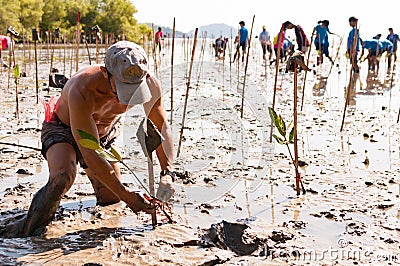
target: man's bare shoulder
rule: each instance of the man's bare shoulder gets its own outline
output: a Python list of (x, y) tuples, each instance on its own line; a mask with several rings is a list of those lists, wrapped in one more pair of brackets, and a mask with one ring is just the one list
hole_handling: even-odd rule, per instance
[(78, 94), (83, 95), (89, 95), (94, 93), (98, 93), (99, 88), (105, 88), (105, 81), (107, 81), (103, 76), (99, 65), (95, 65), (93, 66), (89, 66), (82, 69), (75, 73), (66, 84), (63, 90), (63, 94), (67, 94), (70, 96)]

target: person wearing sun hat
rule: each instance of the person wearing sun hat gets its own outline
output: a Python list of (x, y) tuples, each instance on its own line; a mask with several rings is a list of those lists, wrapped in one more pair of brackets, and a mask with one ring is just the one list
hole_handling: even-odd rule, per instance
[(120, 169), (117, 162), (110, 162), (101, 157), (93, 150), (85, 148), (79, 144), (80, 137), (77, 129), (87, 132), (96, 138), (104, 149), (108, 149), (118, 135), (118, 131), (115, 126), (121, 115), (135, 105), (142, 104), (147, 117), (154, 123), (161, 133), (164, 140), (156, 150), (157, 156), (162, 170), (157, 195), (159, 199), (166, 201), (170, 199), (174, 192), (173, 182), (175, 177), (172, 171), (173, 153), (172, 135), (166, 120), (166, 113), (163, 107), (161, 98), (162, 92), (160, 82), (149, 73), (147, 56), (142, 47), (135, 43), (127, 41), (122, 41), (114, 44), (107, 49), (105, 57), (105, 66), (99, 65), (91, 65), (74, 74), (65, 85), (57, 101), (47, 105), (46, 117), (43, 123), (41, 136), (43, 156), (47, 159), (49, 171), (49, 181), (33, 197), (27, 216), (18, 221), (8, 230), (15, 236), (28, 236), (40, 234), (42, 230), (52, 219), (64, 195), (71, 187), (75, 180), (78, 161), (83, 167), (93, 186), (98, 205), (104, 206), (122, 201), (135, 212), (143, 211), (151, 214), (155, 210), (140, 192), (129, 190), (121, 181)]

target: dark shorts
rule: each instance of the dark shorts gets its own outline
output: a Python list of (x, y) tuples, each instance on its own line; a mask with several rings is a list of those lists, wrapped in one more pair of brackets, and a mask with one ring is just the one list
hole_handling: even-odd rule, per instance
[[(42, 127), (41, 136), (42, 148), (41, 153), (46, 159), (46, 154), (49, 148), (53, 145), (59, 143), (68, 143), (73, 146), (76, 153), (76, 161), (80, 163), (83, 168), (87, 168), (82, 155), (74, 138), (70, 127), (62, 122), (54, 112), (50, 121), (48, 122), (43, 122)], [(108, 133), (100, 138), (100, 144), (103, 148), (108, 149), (115, 141), (119, 134), (119, 132), (114, 125)]]
[(243, 41), (245, 42), (240, 42), (240, 47), (242, 47), (242, 50), (245, 51), (247, 46), (247, 41)]

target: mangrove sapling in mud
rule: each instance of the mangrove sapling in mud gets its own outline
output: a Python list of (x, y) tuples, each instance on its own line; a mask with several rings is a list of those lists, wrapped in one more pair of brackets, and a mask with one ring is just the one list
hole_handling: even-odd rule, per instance
[(275, 134), (271, 134), (278, 143), (287, 147), (290, 157), (295, 169), (296, 179), (296, 187), (297, 195), (300, 195), (300, 184), (303, 194), (307, 193), (306, 192), (297, 165), (290, 149), (289, 144), (294, 143), (295, 130), (295, 126), (293, 126), (291, 121), (287, 126), (281, 115), (278, 115), (273, 108), (269, 107), (269, 114), (273, 123), (277, 129), (280, 135)]
[(156, 209), (160, 208), (163, 213), (166, 217), (169, 223), (174, 223), (171, 217), (171, 215), (166, 212), (165, 207), (170, 210), (170, 208), (167, 203), (153, 196), (140, 180), (130, 167), (122, 160), (122, 157), (118, 150), (114, 147), (112, 145), (109, 151), (101, 147), (99, 141), (91, 134), (81, 130), (77, 128), (77, 132), (81, 138), (79, 141), (79, 144), (84, 147), (93, 150), (100, 156), (110, 162), (119, 162), (128, 169), (129, 172), (134, 176), (136, 180), (139, 184), (145, 191), (144, 198), (150, 202), (155, 208), (154, 212), (152, 212), (152, 225), (157, 226)]
[(20, 75), (20, 69), (18, 64), (16, 64), (14, 68), (13, 75), (14, 73), (14, 80), (16, 87), (15, 86), (16, 102), (16, 118), (19, 119), (19, 108), (18, 91), (18, 83)]

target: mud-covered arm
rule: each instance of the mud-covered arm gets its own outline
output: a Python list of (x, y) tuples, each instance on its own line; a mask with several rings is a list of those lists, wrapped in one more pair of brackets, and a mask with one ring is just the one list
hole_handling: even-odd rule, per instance
[(156, 149), (156, 153), (162, 170), (172, 170), (173, 166), (173, 159), (174, 153), (173, 140), (171, 130), (167, 120), (167, 115), (162, 103), (162, 91), (161, 86), (158, 80), (151, 76), (147, 80), (147, 84), (149, 87), (152, 97), (150, 101), (144, 104), (144, 110), (148, 118), (153, 121), (153, 122), (159, 130), (164, 139), (161, 145)]
[[(113, 192), (135, 212), (142, 210), (146, 211), (147, 207), (144, 203), (143, 199), (135, 192), (130, 192), (119, 180), (113, 168), (109, 162), (100, 156), (93, 150), (82, 147), (79, 143), (80, 136), (77, 132), (77, 129), (87, 132), (95, 137), (99, 140), (98, 131), (92, 115), (95, 105), (94, 99), (89, 93), (83, 94), (80, 92), (85, 90), (74, 89), (76, 90), (70, 90), (68, 97), (71, 130), (81, 152), (86, 164), (94, 173), (105, 186)], [(76, 84), (72, 84), (73, 87)]]

